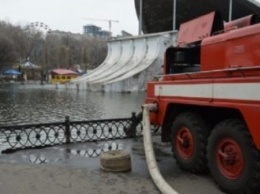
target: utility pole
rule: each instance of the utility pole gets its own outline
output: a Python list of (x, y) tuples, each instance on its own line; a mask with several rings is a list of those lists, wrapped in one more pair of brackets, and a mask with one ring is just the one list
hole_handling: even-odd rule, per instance
[(176, 30), (176, 0), (173, 0), (173, 30)]
[(142, 19), (143, 15), (143, 12), (142, 14), (143, 10), (143, 0), (140, 0), (139, 9), (139, 33), (137, 34), (141, 35), (142, 31), (142, 24), (143, 22), (142, 23), (143, 17)]
[(229, 0), (229, 23), (232, 19), (232, 12), (233, 4), (233, 0)]

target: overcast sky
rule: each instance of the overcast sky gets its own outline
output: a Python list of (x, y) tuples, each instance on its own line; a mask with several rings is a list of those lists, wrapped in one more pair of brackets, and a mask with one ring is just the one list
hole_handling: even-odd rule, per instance
[(96, 19), (116, 20), (120, 23), (112, 23), (112, 29), (113, 35), (121, 34), (121, 30), (124, 30), (134, 35), (138, 35), (138, 22), (134, 5), (134, 0), (40, 0), (0, 0), (0, 20), (7, 21), (15, 25), (24, 25), (29, 24), (32, 22), (42, 22), (49, 26), (50, 30), (58, 30), (76, 33), (83, 33), (83, 25), (92, 24), (102, 27), (103, 30), (109, 30), (108, 23), (109, 22), (103, 21), (88, 20), (84, 18)]

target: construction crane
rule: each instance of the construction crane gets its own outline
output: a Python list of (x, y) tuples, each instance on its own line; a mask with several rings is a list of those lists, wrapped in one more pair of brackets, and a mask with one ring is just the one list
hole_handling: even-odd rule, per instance
[(119, 23), (119, 21), (117, 20), (112, 20), (100, 19), (86, 18), (82, 18), (85, 20), (95, 21), (108, 22), (109, 26), (109, 31), (111, 35), (112, 33), (112, 22)]

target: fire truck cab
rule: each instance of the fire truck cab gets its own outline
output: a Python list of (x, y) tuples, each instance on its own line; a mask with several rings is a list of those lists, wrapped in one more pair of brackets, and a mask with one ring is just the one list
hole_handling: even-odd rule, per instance
[(255, 14), (228, 23), (224, 22), (219, 12), (212, 12), (193, 20), (181, 24), (178, 34), (178, 39), (176, 46), (166, 49), (164, 64), (164, 74), (156, 81), (151, 81), (147, 85), (146, 103), (153, 103), (157, 105), (157, 110), (150, 113), (150, 120), (152, 124), (161, 126), (161, 137), (163, 142), (171, 142), (172, 151), (177, 163), (182, 169), (199, 174), (210, 171), (215, 180), (222, 189), (229, 193), (256, 193), (260, 188), (260, 124), (258, 120), (260, 116), (260, 25)]

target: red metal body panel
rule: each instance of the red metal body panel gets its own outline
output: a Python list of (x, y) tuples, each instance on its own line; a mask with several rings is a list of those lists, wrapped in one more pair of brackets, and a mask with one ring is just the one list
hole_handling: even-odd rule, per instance
[(239, 67), (246, 66), (250, 67), (259, 65), (260, 57), (260, 46), (259, 42), (260, 38), (260, 24), (255, 24), (257, 25), (250, 26), (236, 30), (230, 31), (226, 33), (207, 38), (204, 39), (201, 44), (202, 45), (201, 52), (201, 61), (202, 71), (212, 70), (219, 69), (234, 67)]
[(259, 43), (260, 37), (260, 24), (256, 24), (258, 25), (251, 26), (237, 30), (236, 30), (229, 32), (227, 37), (228, 43), (227, 41), (226, 57), (227, 61), (226, 62), (227, 67), (248, 66), (257, 66), (259, 65), (260, 57), (260, 47)]
[(187, 22), (180, 25), (179, 35), (178, 40), (178, 45), (186, 44), (198, 41), (206, 37), (210, 36), (213, 23), (213, 19), (215, 15), (215, 12), (211, 12), (211, 13)]
[(250, 15), (248, 16), (234, 20), (230, 22), (224, 24), (224, 31), (226, 32), (230, 30), (235, 30), (233, 29), (241, 28), (247, 26), (248, 26), (254, 23), (253, 18), (254, 20), (254, 15)]
[[(226, 67), (226, 56), (225, 58), (226, 52), (226, 36), (225, 34), (221, 34), (219, 35), (204, 39), (202, 42), (201, 53), (202, 53), (201, 56), (202, 71), (221, 69), (222, 69)], [(216, 60), (211, 60), (214, 59)]]
[(212, 78), (227, 78), (227, 79), (235, 77), (240, 77), (259, 76), (260, 74), (260, 66), (256, 66), (254, 67), (242, 68), (236, 67), (238, 68), (233, 68), (225, 69), (210, 71), (204, 71), (197, 73), (188, 73), (182, 74), (168, 75), (164, 75), (161, 80), (164, 81), (183, 80), (205, 79)]

